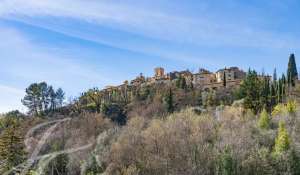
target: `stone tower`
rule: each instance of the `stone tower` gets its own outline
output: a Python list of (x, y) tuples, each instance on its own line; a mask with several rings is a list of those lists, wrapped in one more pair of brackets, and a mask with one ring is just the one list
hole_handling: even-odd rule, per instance
[(156, 68), (155, 69), (155, 76), (156, 78), (160, 78), (165, 76), (164, 72), (164, 68), (158, 67)]

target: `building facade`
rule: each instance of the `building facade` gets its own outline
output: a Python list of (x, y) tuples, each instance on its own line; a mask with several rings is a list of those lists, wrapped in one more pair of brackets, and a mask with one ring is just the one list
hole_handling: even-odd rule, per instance
[(226, 80), (227, 82), (237, 80), (243, 79), (246, 75), (246, 73), (238, 68), (239, 67), (231, 67), (229, 68), (221, 69), (216, 72), (216, 80), (219, 84), (220, 83), (224, 81), (224, 75), (226, 76)]

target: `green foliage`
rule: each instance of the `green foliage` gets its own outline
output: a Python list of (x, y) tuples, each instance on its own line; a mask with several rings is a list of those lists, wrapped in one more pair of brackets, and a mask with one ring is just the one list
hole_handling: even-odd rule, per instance
[(80, 101), (84, 103), (86, 107), (87, 106), (94, 106), (96, 112), (99, 113), (101, 112), (101, 108), (103, 104), (103, 94), (98, 89), (94, 88), (95, 89), (91, 89), (86, 92), (81, 96)]
[(259, 79), (257, 74), (256, 71), (252, 70), (249, 70), (246, 77), (242, 83), (239, 92), (239, 96), (242, 98), (244, 98), (244, 108), (247, 109), (251, 109), (254, 113), (258, 113), (258, 111), (260, 111), (264, 105), (261, 102), (261, 94), (263, 87), (263, 83), (261, 79)]
[(166, 102), (166, 106), (167, 110), (169, 113), (173, 113), (174, 111), (174, 107), (173, 92), (171, 88), (170, 88), (165, 100)]
[(186, 89), (187, 87), (186, 79), (184, 77), (180, 76), (179, 77), (176, 81), (176, 87), (182, 89)]
[(297, 104), (295, 100), (289, 100), (286, 106), (287, 112), (290, 114), (295, 114), (297, 109)]
[(295, 80), (299, 79), (298, 78), (298, 73), (295, 59), (295, 55), (293, 54), (291, 54), (289, 58), (288, 68), (287, 73), (288, 84), (294, 86), (295, 86)]
[(217, 170), (218, 168), (218, 173), (216, 174), (221, 175), (233, 175), (234, 173), (234, 171), (235, 167), (234, 169), (235, 164), (233, 158), (232, 159), (232, 154), (229, 148), (227, 146), (222, 154), (221, 153), (219, 160), (220, 158), (218, 165)]
[(22, 100), (23, 105), (24, 105), (29, 108), (29, 113), (33, 115), (41, 115), (45, 112), (52, 111), (56, 110), (57, 106), (62, 106), (62, 102), (64, 99), (64, 93), (60, 88), (56, 93), (52, 86), (49, 86), (46, 82), (42, 82), (40, 83), (34, 83), (29, 86), (26, 90), (26, 94), (24, 98)]
[(275, 116), (285, 113), (285, 106), (282, 104), (278, 104), (273, 108), (272, 115), (273, 116)]
[(258, 122), (258, 126), (262, 129), (269, 129), (270, 125), (270, 119), (269, 115), (265, 109), (261, 112), (260, 117)]
[(279, 124), (278, 132), (277, 137), (275, 141), (274, 152), (275, 155), (279, 155), (289, 150), (290, 146), (290, 139), (285, 127), (285, 123), (282, 121), (280, 121)]
[(20, 133), (19, 123), (14, 119), (15, 120), (10, 120), (9, 126), (8, 127), (4, 129), (0, 136), (0, 160), (4, 160), (5, 162), (2, 168), (2, 170), (6, 171), (11, 169), (11, 168), (16, 166), (20, 164), (24, 161), (25, 157), (26, 154), (24, 150), (23, 139)]

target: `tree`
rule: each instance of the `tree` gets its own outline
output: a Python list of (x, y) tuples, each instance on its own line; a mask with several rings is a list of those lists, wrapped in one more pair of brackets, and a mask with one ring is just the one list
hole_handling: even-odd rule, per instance
[(277, 137), (275, 141), (274, 151), (275, 155), (278, 155), (283, 153), (287, 151), (288, 149), (289, 151), (290, 145), (290, 139), (285, 127), (285, 123), (282, 121), (280, 121), (279, 124), (278, 132)]
[(26, 90), (26, 94), (24, 98), (22, 100), (23, 105), (25, 105), (29, 110), (29, 114), (34, 115), (40, 115), (48, 111), (55, 111), (58, 106), (60, 107), (62, 106), (62, 102), (64, 99), (64, 93), (61, 88), (56, 91), (55, 91), (53, 87), (48, 85), (45, 81), (40, 83), (34, 83), (29, 86)]
[(35, 83), (33, 84), (31, 84), (26, 90), (26, 94), (22, 101), (23, 105), (24, 105), (29, 108), (29, 113), (35, 115), (39, 115), (41, 111), (40, 107), (41, 99), (41, 90), (39, 84)]
[(238, 94), (240, 98), (244, 98), (244, 108), (246, 109), (250, 109), (255, 113), (257, 114), (264, 106), (261, 101), (261, 94), (263, 87), (263, 83), (262, 81), (258, 76), (256, 72), (257, 71), (251, 70), (249, 69), (248, 73), (247, 73), (246, 77), (241, 84)]
[(20, 133), (19, 124), (15, 119), (14, 122), (11, 123), (9, 127), (4, 130), (0, 137), (0, 160), (3, 160), (4, 162), (1, 169), (6, 171), (11, 169), (11, 168), (16, 166), (20, 164), (24, 161), (25, 157), (25, 153), (24, 149), (23, 140)]
[(177, 88), (186, 89), (187, 85), (186, 80), (182, 75), (180, 75), (176, 82), (176, 86)]
[(226, 87), (227, 86), (226, 73), (224, 70), (223, 75), (223, 86)]
[(295, 86), (295, 80), (299, 79), (298, 78), (298, 73), (295, 59), (295, 55), (293, 54), (291, 54), (289, 58), (288, 67), (287, 73), (288, 83), (290, 85)]
[(289, 100), (286, 106), (287, 112), (290, 114), (295, 114), (297, 109), (297, 105), (296, 101), (292, 100)]
[(55, 91), (53, 87), (48, 85), (45, 81), (40, 83), (34, 83), (29, 86), (26, 90), (26, 94), (24, 98), (22, 100), (23, 105), (29, 108), (29, 113), (32, 115), (40, 115), (44, 112), (49, 111), (55, 111), (58, 106), (61, 107), (62, 102), (64, 98), (64, 93), (61, 88), (56, 91)]
[(232, 157), (230, 149), (227, 146), (224, 151), (220, 157), (218, 168), (218, 173), (216, 174), (225, 175), (233, 175), (234, 173), (234, 161)]
[(50, 86), (48, 90), (48, 92), (50, 103), (50, 110), (54, 111), (56, 108), (57, 107), (56, 98), (57, 97), (55, 92), (52, 86)]
[(171, 88), (170, 87), (169, 92), (167, 95), (166, 100), (167, 110), (169, 113), (173, 113), (174, 111), (174, 107), (173, 96), (173, 92)]
[(58, 88), (56, 92), (56, 96), (57, 104), (59, 107), (62, 107), (64, 99), (65, 99), (65, 92), (60, 88)]
[(261, 96), (261, 104), (263, 104), (267, 110), (270, 110), (271, 107), (270, 102), (270, 79), (268, 78), (264, 78), (263, 81)]
[(275, 67), (273, 74), (273, 81), (277, 81), (277, 69)]
[(276, 82), (273, 82), (271, 86), (270, 99), (270, 103), (271, 107), (274, 107), (277, 103), (277, 99), (276, 86)]
[(103, 103), (103, 96), (102, 92), (95, 88), (93, 89), (91, 89), (86, 92), (86, 93), (82, 96), (87, 98), (87, 102), (89, 103), (93, 103), (95, 106), (97, 114), (98, 113), (102, 112), (101, 111), (101, 107)]
[(270, 126), (270, 118), (266, 110), (265, 109), (261, 112), (260, 117), (258, 122), (258, 126), (262, 129), (268, 129)]

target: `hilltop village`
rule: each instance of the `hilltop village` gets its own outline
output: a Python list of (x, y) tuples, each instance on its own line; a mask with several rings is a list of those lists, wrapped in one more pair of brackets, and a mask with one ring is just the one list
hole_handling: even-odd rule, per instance
[(198, 73), (193, 73), (188, 70), (184, 71), (179, 71), (181, 72), (176, 71), (168, 73), (165, 73), (165, 69), (161, 67), (154, 68), (154, 77), (145, 77), (142, 73), (134, 79), (129, 82), (125, 81), (122, 85), (116, 86), (108, 86), (103, 90), (106, 92), (110, 92), (116, 90), (121, 90), (125, 87), (139, 87), (156, 84), (163, 83), (167, 84), (179, 79), (184, 79), (187, 85), (198, 89), (205, 90), (213, 89), (216, 90), (222, 88), (237, 88), (246, 75), (246, 73), (242, 70), (237, 67), (233, 67), (221, 69), (214, 73), (202, 68), (199, 69)]

